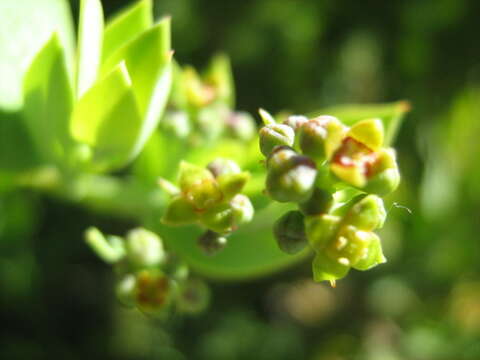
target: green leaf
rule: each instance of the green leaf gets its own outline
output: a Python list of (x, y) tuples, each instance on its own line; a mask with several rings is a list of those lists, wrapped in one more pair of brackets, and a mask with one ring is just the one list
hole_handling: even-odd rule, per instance
[(385, 104), (359, 104), (343, 105), (330, 107), (307, 114), (310, 118), (322, 115), (331, 115), (337, 117), (346, 125), (351, 126), (359, 121), (372, 118), (379, 118), (382, 120), (385, 130), (384, 144), (389, 147), (394, 140), (399, 127), (405, 115), (410, 109), (410, 104), (406, 100), (393, 103)]
[(73, 137), (78, 141), (91, 146), (94, 152), (93, 162), (97, 170), (103, 170), (123, 166), (132, 159), (133, 149), (139, 135), (141, 127), (141, 121), (132, 89), (132, 85), (124, 62), (122, 62), (108, 75), (104, 79), (97, 83), (80, 99), (73, 112), (70, 129)]
[(20, 110), (22, 106), (22, 83), (24, 75), (33, 57), (51, 36), (53, 32), (57, 31), (62, 43), (65, 47), (68, 69), (72, 70), (73, 56), (73, 47), (74, 43), (72, 21), (68, 1), (64, 0), (0, 0), (0, 108), (10, 111)]
[(77, 98), (80, 98), (93, 84), (96, 81), (100, 65), (104, 23), (102, 6), (100, 0), (82, 0), (80, 7), (77, 53), (77, 77), (76, 82)]
[(119, 13), (107, 23), (104, 33), (102, 56), (104, 61), (113, 53), (122, 46), (133, 39), (137, 36), (151, 27), (153, 23), (152, 10), (152, 0), (142, 0), (127, 8)]
[(158, 124), (167, 101), (171, 85), (172, 78), (171, 69), (171, 60), (172, 54), (170, 50), (170, 18), (165, 18), (156, 25), (118, 50), (111, 56), (107, 60), (102, 67), (102, 74), (107, 72), (121, 61), (125, 61), (129, 73), (132, 81), (132, 87), (135, 97), (143, 122), (140, 134), (135, 146), (134, 154), (138, 154), (141, 150)]
[(224, 250), (212, 257), (205, 255), (197, 245), (197, 240), (204, 230), (196, 226), (175, 228), (158, 225), (158, 219), (152, 221), (152, 226), (156, 228), (169, 248), (175, 252), (191, 266), (193, 270), (211, 278), (227, 280), (235, 280), (268, 275), (294, 264), (306, 258), (311, 252), (307, 249), (293, 256), (283, 253), (278, 247), (272, 231), (274, 222), (279, 216), (291, 209), (292, 205), (272, 204), (267, 208), (257, 212), (252, 222), (241, 226), (228, 237), (228, 244)]
[(24, 119), (33, 141), (38, 151), (46, 161), (59, 161), (72, 143), (68, 129), (68, 123), (73, 104), (73, 93), (67, 70), (65, 55), (56, 32), (35, 57), (24, 78)]

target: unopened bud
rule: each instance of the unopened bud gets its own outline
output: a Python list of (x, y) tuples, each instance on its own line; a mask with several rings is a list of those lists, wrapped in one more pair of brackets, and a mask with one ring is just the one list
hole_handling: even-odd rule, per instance
[(198, 238), (198, 245), (203, 252), (207, 255), (215, 255), (220, 251), (224, 249), (227, 244), (227, 238), (213, 231), (209, 230), (202, 235)]
[(241, 172), (241, 170), (237, 163), (235, 161), (228, 159), (221, 158), (217, 158), (209, 163), (206, 168), (212, 173), (215, 178), (217, 178), (222, 175), (229, 174), (237, 174)]
[(267, 159), (266, 163), (268, 171), (281, 171), (285, 168), (285, 164), (289, 164), (290, 159), (298, 155), (292, 147), (286, 146), (277, 146), (271, 153)]
[(331, 116), (324, 115), (310, 120), (301, 126), (299, 133), (299, 144), (303, 154), (309, 156), (318, 162), (322, 162), (330, 157), (333, 153), (340, 145), (345, 134), (346, 128), (339, 120)]
[(308, 122), (308, 118), (304, 116), (300, 115), (289, 115), (282, 123), (289, 126), (296, 132), (300, 129), (302, 125)]
[(317, 172), (315, 164), (312, 160), (304, 156), (297, 155), (290, 158), (281, 166), (277, 170), (269, 169), (266, 181), (266, 188), (269, 195), (275, 200), (281, 202), (303, 202), (309, 199), (313, 191)]
[(190, 134), (191, 128), (190, 122), (187, 113), (183, 111), (171, 111), (167, 112), (160, 123), (161, 128), (167, 132), (172, 133), (176, 137), (183, 139), (187, 137)]
[(248, 197), (242, 194), (238, 194), (230, 200), (230, 205), (233, 211), (234, 217), (235, 227), (249, 222), (253, 219), (254, 211), (253, 205)]
[(289, 211), (278, 219), (275, 223), (273, 231), (279, 247), (284, 253), (293, 254), (300, 252), (308, 243), (305, 232), (304, 217), (300, 211)]
[(255, 122), (253, 118), (249, 113), (245, 112), (233, 112), (227, 117), (226, 127), (228, 134), (234, 138), (244, 141), (248, 141), (252, 139), (255, 135), (256, 131), (256, 126)]
[(154, 233), (142, 228), (134, 229), (127, 233), (125, 245), (127, 258), (131, 265), (137, 268), (150, 267), (157, 265), (164, 261), (165, 255), (163, 245), (160, 238)]
[(287, 125), (274, 123), (266, 125), (260, 129), (259, 133), (260, 147), (261, 152), (266, 156), (268, 156), (276, 146), (293, 146), (295, 138), (295, 134), (293, 129)]
[(135, 276), (131, 274), (127, 274), (119, 280), (116, 286), (116, 294), (118, 299), (122, 305), (129, 307), (135, 307), (135, 296), (136, 280)]

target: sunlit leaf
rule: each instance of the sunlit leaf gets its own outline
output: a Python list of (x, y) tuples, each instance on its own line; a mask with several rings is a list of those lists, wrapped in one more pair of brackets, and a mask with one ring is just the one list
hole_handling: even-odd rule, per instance
[(108, 22), (105, 28), (104, 35), (102, 55), (103, 60), (105, 60), (113, 53), (122, 46), (152, 26), (153, 21), (152, 14), (152, 0), (142, 0), (127, 8), (119, 13)]
[(68, 128), (68, 122), (73, 104), (73, 92), (67, 72), (65, 56), (58, 36), (54, 34), (36, 56), (26, 74), (24, 80), (24, 119), (31, 136), (36, 147), (46, 161), (54, 161), (59, 159), (71, 144)]
[(72, 70), (73, 56), (73, 32), (72, 21), (68, 1), (64, 0), (0, 0), (0, 108), (11, 111), (20, 109), (22, 105), (22, 79), (34, 56), (50, 37), (54, 31), (58, 32), (61, 41), (65, 48), (68, 69)]
[(77, 51), (77, 77), (76, 82), (77, 98), (80, 98), (93, 84), (96, 80), (100, 64), (104, 23), (102, 6), (100, 0), (81, 0), (80, 11)]
[(382, 121), (385, 128), (385, 144), (390, 145), (393, 141), (404, 116), (410, 109), (409, 103), (405, 101), (394, 102), (396, 103), (384, 104), (358, 104), (334, 106), (312, 112), (307, 116), (312, 117), (322, 115), (331, 115), (339, 118), (344, 123), (350, 126), (361, 120), (372, 118), (380, 118)]
[(131, 81), (124, 62), (122, 62), (108, 75), (102, 80), (94, 85), (79, 101), (73, 113), (70, 127), (73, 137), (79, 142), (91, 146), (94, 152), (93, 159), (97, 169), (101, 169), (124, 166), (132, 157), (132, 151), (141, 129), (141, 121), (132, 89)]

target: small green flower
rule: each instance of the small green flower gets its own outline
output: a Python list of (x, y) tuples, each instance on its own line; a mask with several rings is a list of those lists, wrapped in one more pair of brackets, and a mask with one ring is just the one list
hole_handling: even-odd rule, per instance
[(297, 253), (304, 249), (308, 242), (306, 237), (304, 221), (304, 217), (302, 213), (298, 211), (289, 211), (278, 219), (275, 223), (273, 231), (279, 247), (282, 251), (291, 254)]
[(143, 270), (136, 274), (135, 288), (134, 293), (135, 303), (139, 310), (148, 315), (158, 315), (162, 314), (171, 302), (174, 290), (173, 284), (167, 276), (162, 272), (161, 270)]

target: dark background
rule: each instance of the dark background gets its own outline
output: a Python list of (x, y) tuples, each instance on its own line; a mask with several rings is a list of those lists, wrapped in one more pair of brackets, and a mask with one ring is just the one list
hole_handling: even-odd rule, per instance
[[(237, 108), (254, 113), (259, 106), (275, 112), (288, 108), (300, 114), (338, 103), (386, 102), (409, 99), (413, 107), (402, 127), (396, 143), (403, 180), (400, 190), (388, 199), (408, 208), (392, 206), (387, 227), (383, 232), (388, 263), (366, 273), (354, 272), (335, 289), (311, 283), (309, 262), (267, 278), (240, 283), (211, 283), (213, 296), (209, 311), (187, 318), (172, 314), (165, 322), (156, 322), (116, 305), (111, 269), (95, 257), (82, 241), (81, 234), (88, 225), (98, 225), (107, 232), (122, 233), (134, 225), (121, 219), (104, 217), (42, 196), (20, 191), (1, 196), (0, 209), (0, 359), (301, 359), (342, 360), (346, 359), (393, 360), (480, 359), (480, 261), (479, 222), (480, 177), (478, 167), (479, 94), (476, 88), (480, 59), (480, 2), (463, 0), (318, 1), (256, 0), (233, 1), (161, 0), (155, 2), (156, 15), (173, 15), (173, 45), (178, 62), (202, 68), (216, 51), (224, 51), (231, 56), (237, 89)], [(102, 0), (106, 14), (111, 14), (129, 1)], [(71, 3), (76, 18), (79, 2)]]

